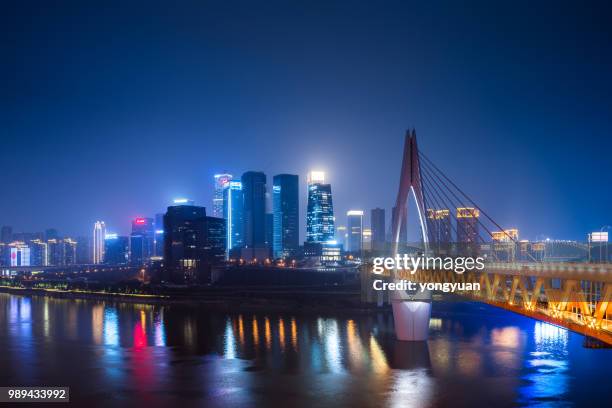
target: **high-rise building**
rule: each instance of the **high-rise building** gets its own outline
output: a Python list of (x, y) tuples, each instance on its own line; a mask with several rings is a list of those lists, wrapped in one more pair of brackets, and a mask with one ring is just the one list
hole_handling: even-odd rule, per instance
[(450, 212), (448, 209), (428, 209), (427, 214), (428, 228), (431, 242), (437, 244), (449, 244), (452, 240), (452, 234)]
[(75, 265), (77, 262), (77, 241), (71, 238), (65, 238), (61, 240), (62, 258), (62, 265)]
[(224, 217), (224, 191), (228, 183), (232, 180), (232, 174), (223, 173), (214, 175), (214, 190), (212, 214), (213, 217), (222, 218)]
[(460, 208), (457, 208), (456, 216), (457, 220), (457, 241), (460, 243), (477, 243), (479, 235), (478, 219), (479, 215), (479, 210), (469, 207), (464, 207)]
[(17, 241), (9, 244), (10, 250), (10, 266), (30, 266), (30, 247), (21, 241)]
[(77, 237), (77, 264), (91, 264), (91, 237)]
[(154, 256), (159, 257), (163, 257), (164, 246), (163, 235), (163, 219), (164, 213), (159, 213), (155, 215), (155, 221), (154, 230), (155, 228), (154, 237)]
[(205, 208), (192, 205), (178, 205), (169, 207), (164, 217), (164, 264), (166, 269), (165, 280), (177, 283), (192, 283), (206, 281), (206, 217)]
[(478, 253), (479, 245), (479, 224), (478, 220), (479, 214), (479, 210), (471, 207), (462, 207), (456, 209), (457, 229), (456, 227), (457, 232), (458, 250), (460, 254), (474, 256)]
[(153, 219), (144, 217), (137, 217), (132, 222), (132, 231), (130, 237), (130, 263), (133, 265), (141, 265), (149, 260), (152, 255), (153, 255), (155, 230)]
[(226, 220), (222, 218), (212, 217), (206, 216), (206, 260), (212, 265), (220, 264), (225, 260), (226, 254), (226, 243), (227, 239)]
[(243, 229), (244, 237), (244, 248), (265, 249), (265, 235), (266, 193), (266, 175), (262, 172), (249, 171), (243, 174), (241, 178), (242, 186), (244, 209), (244, 225)]
[(493, 231), (491, 234), (493, 242), (516, 242), (519, 238), (519, 233), (517, 228), (513, 228), (511, 229), (507, 229), (503, 231)]
[(93, 236), (93, 264), (100, 264), (104, 262), (105, 237), (106, 233), (106, 229), (104, 221), (96, 221), (94, 225)]
[(226, 186), (224, 190), (223, 201), (224, 204), (223, 217), (226, 221), (226, 232), (227, 236), (226, 241), (226, 257), (230, 259), (232, 251), (237, 252), (243, 247), (244, 241), (243, 228), (244, 228), (242, 183), (237, 180), (231, 180)]
[(348, 234), (347, 249), (346, 247), (347, 252), (356, 253), (356, 254), (360, 253), (363, 247), (363, 210), (349, 210), (347, 213), (347, 228)]
[(289, 174), (282, 174), (273, 176), (273, 258), (284, 258), (293, 256), (299, 248), (299, 193), (298, 176)]
[[(397, 217), (401, 217), (402, 222), (401, 222), (399, 234), (399, 243), (407, 243), (408, 239), (407, 218), (407, 207), (403, 207), (401, 210), (401, 214), (397, 209), (397, 207), (392, 207), (392, 225), (396, 225), (395, 224)], [(391, 241), (392, 243), (396, 237), (391, 237)]]
[(371, 210), (371, 235), (372, 249), (376, 251), (384, 250), (385, 246), (385, 236), (386, 232), (385, 223), (385, 210), (381, 208), (376, 208)]
[(48, 245), (45, 241), (38, 239), (34, 240), (29, 242), (30, 249), (30, 259), (31, 265), (36, 266), (48, 266)]
[(325, 184), (325, 173), (320, 171), (311, 171), (308, 176), (308, 193), (306, 242), (325, 242), (334, 240), (335, 232), (334, 226), (335, 222), (332, 199), (331, 184)]
[(54, 266), (61, 266), (63, 261), (63, 251), (62, 244), (61, 240), (57, 239), (50, 239), (46, 241), (48, 249), (47, 261), (47, 265)]
[(119, 236), (116, 234), (106, 234), (105, 239), (105, 248), (104, 263), (110, 265), (124, 265), (128, 263), (129, 255), (129, 238), (126, 236)]

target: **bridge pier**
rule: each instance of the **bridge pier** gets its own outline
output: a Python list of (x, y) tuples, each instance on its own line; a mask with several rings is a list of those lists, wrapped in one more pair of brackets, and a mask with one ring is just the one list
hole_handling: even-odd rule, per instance
[(398, 299), (392, 299), (392, 306), (396, 338), (403, 341), (424, 341), (428, 339), (429, 323), (431, 312), (431, 302), (423, 301), (418, 301)]

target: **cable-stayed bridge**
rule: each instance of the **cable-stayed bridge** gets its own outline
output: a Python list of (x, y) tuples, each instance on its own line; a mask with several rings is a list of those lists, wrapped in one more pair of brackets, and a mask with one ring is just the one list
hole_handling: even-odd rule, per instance
[[(458, 292), (463, 296), (500, 307), (544, 321), (562, 326), (612, 345), (612, 265), (602, 260), (598, 263), (555, 262), (553, 257), (545, 257), (546, 248), (544, 244), (519, 241), (517, 229), (502, 227), (428, 157), (417, 148), (416, 131), (406, 132), (399, 187), (395, 205), (397, 210), (392, 222), (392, 244), (390, 256), (395, 257), (401, 252), (400, 232), (407, 222), (407, 205), (409, 198), (414, 199), (421, 239), (419, 256), (452, 258), (483, 257), (484, 269), (472, 269), (461, 273), (436, 267), (420, 268), (414, 273), (401, 269), (386, 270), (382, 275), (374, 274), (371, 262), (366, 264), (362, 279), (362, 300), (381, 303), (386, 296), (383, 292), (374, 293), (372, 289), (373, 280), (382, 278), (391, 281), (409, 280), (414, 282), (449, 283), (478, 283), (481, 290)], [(385, 293), (392, 304), (397, 337), (402, 340), (424, 340), (427, 335), (427, 325), (431, 308), (431, 293), (420, 294), (393, 291)], [(572, 244), (578, 250), (587, 250), (582, 244)]]

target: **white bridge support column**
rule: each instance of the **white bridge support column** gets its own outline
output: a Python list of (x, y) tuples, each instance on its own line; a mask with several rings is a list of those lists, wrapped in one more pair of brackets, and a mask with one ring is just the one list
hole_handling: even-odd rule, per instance
[(428, 339), (429, 323), (431, 312), (431, 302), (411, 300), (393, 299), (392, 304), (396, 338), (402, 341), (424, 341)]
[[(398, 193), (395, 208), (397, 213), (393, 219), (392, 227), (393, 257), (397, 257), (399, 247), (401, 226), (407, 222), (407, 202), (411, 193), (415, 200), (425, 253), (428, 252), (429, 237), (426, 219), (426, 211), (421, 174), (418, 149), (415, 130), (406, 132)], [(392, 305), (396, 336), (398, 340), (409, 341), (422, 341), (427, 340), (431, 310), (431, 292), (415, 294), (400, 293), (393, 292), (392, 299)], [(398, 281), (398, 273), (397, 268), (392, 275), (393, 280)]]

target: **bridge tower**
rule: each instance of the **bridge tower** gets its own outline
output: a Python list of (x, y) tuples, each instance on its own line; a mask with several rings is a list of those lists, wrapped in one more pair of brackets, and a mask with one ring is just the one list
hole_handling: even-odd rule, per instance
[[(408, 198), (412, 194), (416, 204), (424, 249), (427, 254), (428, 250), (429, 238), (426, 219), (426, 211), (424, 199), (423, 185), (415, 130), (406, 131), (398, 193), (395, 204), (399, 214), (392, 225), (392, 254), (394, 258), (398, 255), (401, 226), (407, 216), (407, 211), (403, 211), (407, 204)], [(393, 291), (391, 297), (396, 336), (398, 340), (415, 341), (422, 341), (427, 340), (431, 310), (431, 293), (420, 293), (412, 294), (402, 291)], [(398, 281), (397, 268), (393, 273), (393, 280)]]

